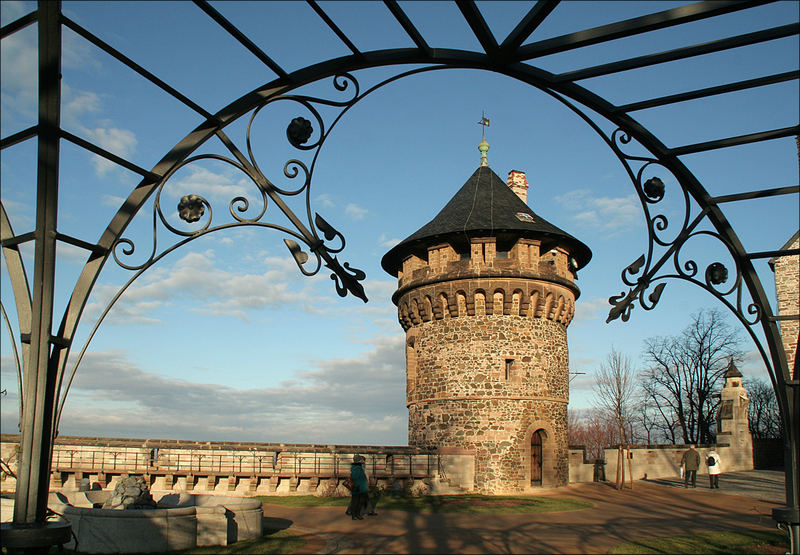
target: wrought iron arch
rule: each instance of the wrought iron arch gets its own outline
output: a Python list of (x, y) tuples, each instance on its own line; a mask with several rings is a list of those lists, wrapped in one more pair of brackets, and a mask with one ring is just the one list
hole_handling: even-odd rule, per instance
[[(0, 210), (3, 248), (14, 288), (25, 375), (23, 454), (14, 523), (44, 522), (50, 453), (61, 406), (58, 402), (73, 336), (93, 286), (109, 257), (135, 273), (111, 304), (137, 276), (174, 249), (215, 230), (244, 225), (275, 229), (291, 237), (285, 241), (303, 274), (314, 275), (323, 264), (331, 270), (340, 296), (349, 292), (366, 300), (359, 283), (364, 273), (339, 263), (336, 255), (344, 249), (344, 237), (319, 215), (312, 216), (309, 189), (319, 149), (338, 120), (364, 96), (394, 81), (424, 71), (458, 68), (492, 71), (534, 86), (567, 106), (601, 136), (626, 169), (645, 213), (648, 235), (648, 251), (622, 271), (622, 279), (629, 290), (611, 298), (610, 318), (628, 319), (635, 302), (647, 311), (655, 307), (668, 279), (686, 280), (703, 288), (730, 308), (753, 339), (768, 369), (786, 426), (787, 506), (775, 512), (777, 521), (791, 524), (794, 552), (798, 550), (798, 485), (796, 479), (800, 409), (797, 361), (792, 378), (774, 316), (752, 260), (800, 253), (797, 249), (747, 253), (723, 212), (721, 203), (797, 193), (800, 188), (792, 186), (713, 197), (679, 158), (687, 154), (797, 135), (800, 129), (796, 122), (783, 128), (669, 148), (630, 114), (635, 111), (798, 79), (798, 70), (617, 106), (577, 83), (582, 80), (798, 35), (800, 27), (796, 22), (752, 33), (556, 74), (528, 64), (532, 59), (760, 6), (762, 1), (702, 2), (522, 45), (557, 6), (558, 0), (539, 0), (499, 44), (474, 1), (460, 0), (455, 3), (484, 51), (431, 48), (396, 0), (383, 2), (416, 47), (361, 52), (314, 0), (307, 2), (353, 54), (317, 63), (291, 73), (284, 70), (205, 0), (194, 3), (279, 77), (238, 99), (213, 115), (63, 14), (59, 2), (42, 2), (36, 11), (0, 29), (3, 38), (37, 21), (39, 27), (40, 113), (38, 125), (2, 139), (1, 149), (36, 136), (40, 149), (36, 232), (15, 236), (4, 209)], [(61, 26), (69, 28), (206, 118), (148, 171), (60, 128), (58, 88)], [(56, 232), (58, 142), (63, 139), (143, 176), (94, 245)], [(252, 180), (264, 205), (255, 218), (239, 216), (250, 208), (250, 200), (236, 196), (227, 207), (236, 222), (212, 227), (212, 205), (196, 194), (184, 196), (178, 209), (185, 222), (199, 222), (200, 230), (184, 231), (172, 226), (159, 206), (160, 191), (176, 171), (194, 161), (211, 158), (234, 165)], [(296, 158), (285, 162), (284, 177), (292, 179), (302, 176), (303, 184), (294, 190), (281, 189), (262, 173), (250, 147), (249, 126), (245, 149), (240, 149), (223, 131), (228, 125), (252, 112), (250, 123), (264, 106), (279, 100), (291, 100), (299, 104), (313, 119), (295, 118), (287, 126), (287, 139), (297, 150), (316, 150), (310, 168)], [(57, 239), (84, 248), (90, 253), (56, 334), (52, 334), (52, 267)], [(117, 254), (134, 255), (134, 243), (123, 236), (127, 227), (154, 194), (154, 240), (150, 256), (141, 264), (126, 264)], [(675, 239), (667, 241), (660, 235), (671, 226), (665, 215), (656, 213), (665, 193), (660, 171), (671, 174), (681, 187), (686, 212)], [(684, 243), (702, 234), (717, 239), (733, 260), (733, 269), (716, 260), (702, 267), (694, 260), (683, 262), (678, 258)], [(426, 66), (394, 75), (361, 94), (355, 73), (362, 69), (409, 64)], [(345, 101), (292, 94), (297, 88), (329, 78), (338, 92), (353, 92)], [(33, 293), (29, 293), (18, 246), (32, 240), (36, 248)], [(295, 229), (260, 221), (271, 201), (288, 217)], [(224, 155), (193, 155), (209, 138), (218, 137), (229, 151)], [(157, 249), (157, 223), (183, 239), (159, 253)], [(306, 193), (306, 220), (294, 214), (281, 198)], [(342, 109), (328, 128), (316, 105)], [(605, 134), (588, 111), (617, 126), (611, 136)], [(650, 154), (645, 156), (627, 154), (625, 149), (633, 139)], [(309, 257), (297, 241), (307, 246), (317, 263), (310, 270), (305, 267)], [(763, 345), (754, 328), (760, 323), (767, 345)], [(706, 220), (715, 231), (698, 228)], [(692, 218), (692, 200), (700, 211)], [(339, 240), (334, 248), (326, 242)]]

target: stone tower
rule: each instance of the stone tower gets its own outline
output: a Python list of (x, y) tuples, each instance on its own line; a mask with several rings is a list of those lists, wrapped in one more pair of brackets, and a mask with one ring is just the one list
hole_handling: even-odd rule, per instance
[(568, 353), (566, 329), (572, 319), (579, 290), (574, 283), (576, 272), (592, 258), (590, 248), (533, 212), (521, 198), (529, 188), (523, 172), (512, 171), (507, 184), (484, 163), (488, 144), (482, 143), (483, 162), (434, 219), (390, 250), (382, 259), (383, 268), (398, 279), (398, 288), (393, 297), (406, 338), (407, 368), (407, 404), (409, 411), (409, 445), (428, 448), (457, 448), (475, 452), (475, 486), (482, 493), (520, 492), (535, 486), (565, 486), (568, 482), (567, 406), (568, 400)]
[(737, 468), (752, 468), (753, 462), (753, 449), (752, 438), (749, 428), (748, 408), (749, 402), (747, 392), (742, 383), (742, 375), (731, 359), (724, 376), (725, 382), (721, 392), (721, 400), (717, 416), (717, 437), (716, 441), (719, 446), (729, 446), (730, 450), (725, 456), (731, 460), (724, 461), (728, 464)]

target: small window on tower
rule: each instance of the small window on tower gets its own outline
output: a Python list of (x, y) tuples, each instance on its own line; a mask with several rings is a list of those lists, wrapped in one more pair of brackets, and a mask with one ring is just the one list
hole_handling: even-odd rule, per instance
[(510, 379), (512, 369), (514, 360), (512, 359), (505, 359), (505, 379), (508, 380)]

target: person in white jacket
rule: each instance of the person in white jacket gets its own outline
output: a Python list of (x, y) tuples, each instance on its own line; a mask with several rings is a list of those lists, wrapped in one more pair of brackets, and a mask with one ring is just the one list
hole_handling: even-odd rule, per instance
[(708, 468), (708, 473), (710, 481), (710, 489), (719, 489), (719, 476), (721, 473), (721, 458), (713, 449), (706, 454), (706, 464)]

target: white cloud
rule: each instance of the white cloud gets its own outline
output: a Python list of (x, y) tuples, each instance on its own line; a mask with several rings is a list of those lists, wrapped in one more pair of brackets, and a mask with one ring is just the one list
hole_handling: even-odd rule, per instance
[(19, 235), (28, 231), (35, 225), (35, 207), (33, 203), (30, 204), (13, 200), (7, 198), (3, 198), (3, 204), (8, 216), (10, 223), (15, 234)]
[(759, 352), (755, 350), (751, 350), (744, 354), (741, 364), (740, 370), (745, 377), (746, 378), (761, 378), (768, 379), (768, 372), (763, 360)]
[(323, 207), (332, 207), (336, 205), (333, 200), (329, 194), (320, 194), (314, 198), (314, 202)]
[(621, 197), (608, 197), (596, 196), (588, 189), (577, 189), (556, 197), (556, 201), (560, 203), (565, 210), (572, 213), (573, 220), (583, 227), (613, 235), (633, 229), (641, 217), (641, 207), (635, 195), (629, 195)]
[[(37, 105), (38, 61), (36, 26), (30, 26), (3, 39), (0, 51), (0, 81), (2, 85), (2, 114), (4, 119), (8, 118), (14, 121), (19, 119), (35, 118)], [(63, 35), (63, 53), (62, 62), (64, 67), (86, 71), (98, 72), (102, 66), (94, 56), (94, 49), (90, 44), (73, 32), (66, 30)], [(79, 91), (72, 95), (69, 86), (64, 82), (62, 86), (63, 107), (62, 118), (67, 122), (74, 121), (73, 116), (77, 112), (96, 111), (98, 107), (97, 94)], [(2, 18), (5, 24), (15, 20), (31, 10), (26, 3), (7, 0), (2, 0)]]
[(577, 300), (575, 304), (575, 314), (573, 320), (572, 325), (580, 324), (588, 321), (601, 320), (605, 320), (611, 307), (606, 298), (592, 297), (594, 298), (582, 298)]
[[(38, 76), (36, 72), (38, 65), (35, 26), (30, 26), (3, 39), (0, 51), (0, 83), (2, 83), (2, 115), (4, 120), (10, 120), (16, 123), (20, 119), (25, 120), (36, 116)], [(20, 3), (11, 3), (10, 8), (16, 8)], [(4, 13), (8, 2), (2, 2)], [(21, 122), (16, 125), (26, 125)], [(28, 125), (35, 122), (31, 121)]]
[(66, 124), (70, 124), (80, 127), (79, 120), (87, 114), (99, 112), (101, 107), (101, 100), (99, 96), (92, 92), (77, 90), (64, 83), (62, 86), (62, 119)]
[(386, 234), (381, 234), (378, 240), (378, 245), (388, 248), (392, 248), (398, 244), (403, 240), (396, 238), (388, 238)]
[[(67, 435), (266, 441), (308, 443), (385, 444), (406, 444), (406, 425), (403, 338), (376, 338), (373, 348), (356, 357), (313, 362), (313, 370), (296, 372), (293, 378), (276, 387), (245, 389), (235, 389), (222, 384), (192, 382), (168, 378), (145, 371), (129, 361), (120, 352), (88, 353), (78, 371), (66, 406), (59, 433)], [(3, 402), (3, 432), (16, 432), (16, 404)], [(3, 369), (4, 379), (8, 366), (4, 359)]]
[(366, 291), (376, 299), (379, 299), (388, 301), (393, 293), (397, 290), (397, 280), (366, 280), (363, 284)]
[(98, 59), (94, 57), (94, 47), (87, 41), (71, 30), (63, 27), (64, 31), (62, 34), (63, 50), (62, 63), (65, 68), (78, 69), (85, 71), (99, 72), (102, 68), (102, 64)]
[(86, 262), (90, 253), (88, 250), (63, 242), (57, 242), (57, 260), (62, 261), (66, 261), (82, 263)]
[(231, 166), (227, 166), (219, 171), (212, 171), (205, 167), (197, 165), (187, 165), (174, 178), (170, 180), (167, 186), (169, 190), (178, 192), (181, 196), (187, 194), (197, 194), (210, 200), (217, 199), (229, 201), (238, 196), (243, 196), (253, 200), (258, 190), (257, 186), (239, 171)]
[[(0, 82), (2, 86), (2, 119), (5, 126), (21, 127), (35, 123), (37, 107), (37, 89), (38, 77), (36, 71), (38, 65), (35, 27), (30, 27), (4, 38), (0, 52)], [(102, 110), (102, 99), (98, 94), (73, 88), (63, 81), (62, 86), (62, 122), (65, 126), (74, 128), (76, 133), (94, 142), (99, 146), (123, 158), (127, 158), (136, 151), (137, 139), (132, 131), (116, 126), (106, 120), (90, 123), (84, 121), (88, 116), (99, 114)], [(101, 66), (93, 57), (90, 46), (76, 37), (69, 40), (70, 34), (64, 34), (64, 66), (97, 72)], [(92, 160), (97, 175), (102, 176), (117, 165), (101, 157), (93, 155)], [(8, 2), (3, 1), (4, 11)]]
[(4, 26), (18, 19), (35, 8), (31, 3), (14, 0), (4, 0), (2, 3), (2, 13), (1, 24)]
[[(125, 159), (129, 158), (136, 148), (138, 142), (134, 133), (129, 130), (110, 126), (108, 127), (96, 127), (92, 129), (86, 129), (87, 136), (95, 143), (102, 148)], [(110, 170), (118, 166), (116, 163), (96, 155), (92, 157), (92, 163), (98, 176), (103, 176)]]
[(354, 220), (358, 221), (364, 219), (364, 218), (368, 212), (368, 210), (354, 203), (348, 203), (345, 209), (345, 214)]
[(120, 208), (126, 199), (122, 197), (114, 195), (104, 194), (101, 198), (101, 202), (103, 205), (112, 207), (116, 208)]
[[(190, 252), (170, 267), (157, 266), (144, 273), (123, 295), (110, 314), (108, 322), (118, 324), (155, 323), (159, 321), (154, 311), (176, 300), (199, 298), (204, 300), (201, 306), (191, 308), (194, 312), (238, 317), (247, 321), (250, 311), (300, 304), (306, 297), (296, 285), (301, 279), (292, 259), (275, 257), (263, 259), (263, 263), (266, 268), (263, 273), (241, 273), (224, 270), (215, 265), (213, 250), (202, 253)], [(97, 285), (87, 306), (87, 318), (97, 318), (103, 309), (120, 288), (115, 285)]]
[[(102, 100), (101, 96), (93, 92), (76, 89), (66, 83), (62, 84), (62, 120), (66, 128), (74, 128), (77, 134), (93, 142), (102, 148), (125, 159), (129, 159), (136, 150), (138, 142), (134, 133), (127, 129), (115, 126), (108, 120), (101, 119), (89, 124), (85, 123), (87, 119), (102, 112)], [(92, 155), (91, 161), (97, 175), (102, 177), (118, 165), (98, 155)]]

